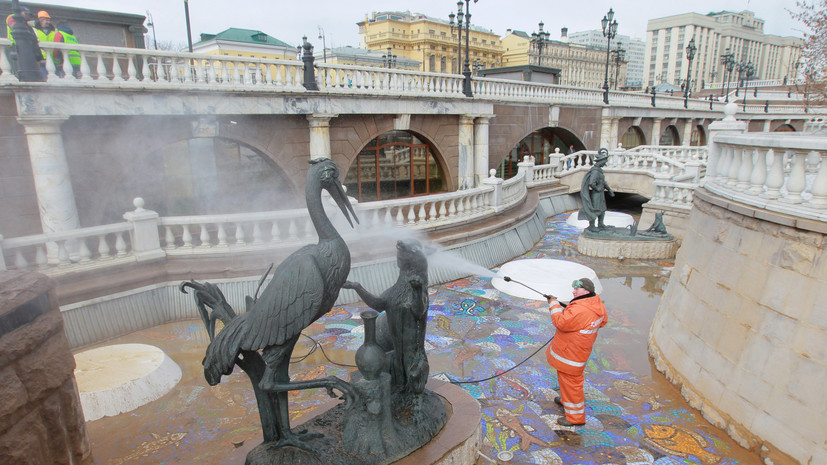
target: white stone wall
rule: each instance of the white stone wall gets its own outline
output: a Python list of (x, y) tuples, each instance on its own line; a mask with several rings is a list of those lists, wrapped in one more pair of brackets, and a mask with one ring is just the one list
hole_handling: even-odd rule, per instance
[(796, 218), (753, 209), (727, 201), (699, 189), (672, 275), (651, 328), (649, 346), (657, 367), (674, 383), (680, 385), (683, 396), (712, 423), (726, 430), (740, 444), (761, 454), (767, 463), (827, 464), (827, 293), (827, 255), (824, 251), (826, 224), (797, 223)]

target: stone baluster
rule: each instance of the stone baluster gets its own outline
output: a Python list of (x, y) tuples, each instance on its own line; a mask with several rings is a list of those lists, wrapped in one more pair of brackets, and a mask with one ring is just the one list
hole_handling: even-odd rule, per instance
[(113, 54), (112, 59), (112, 63), (113, 82), (118, 83), (124, 83), (123, 75), (118, 54)]
[(784, 171), (783, 167), (784, 163), (784, 151), (773, 151), (771, 148), (769, 153), (772, 155), (772, 163), (768, 172), (767, 178), (765, 182), (766, 190), (762, 195), (763, 196), (770, 199), (778, 199), (781, 195), (780, 190), (784, 183)]
[(820, 152), (812, 151), (809, 156), (816, 157), (821, 161), (819, 162), (816, 175), (811, 188), (812, 199), (805, 203), (809, 206), (817, 208), (827, 208), (827, 159), (826, 152)]
[(280, 229), (278, 224), (278, 220), (273, 219), (275, 220), (272, 221), (270, 232), (270, 238), (271, 242), (279, 242), (281, 239), (281, 234)]
[(106, 69), (103, 59), (103, 53), (99, 51), (96, 55), (96, 72), (98, 81), (103, 81), (107, 80)]
[(69, 50), (57, 50), (56, 52), (61, 54), (62, 58), (62, 61), (60, 65), (60, 69), (63, 73), (64, 79), (71, 77), (74, 79), (72, 72), (73, 72), (71, 64), (69, 61)]
[(778, 200), (787, 203), (798, 204), (803, 202), (802, 193), (806, 185), (805, 171), (806, 157), (804, 152), (790, 151), (792, 162), (791, 170), (786, 183), (787, 195)]
[(243, 225), (242, 223), (238, 223), (236, 226), (236, 234), (235, 232), (236, 240), (236, 245), (237, 245), (241, 246), (246, 245), (246, 234), (244, 230)]
[(753, 170), (753, 159), (755, 150), (752, 148), (743, 148), (741, 151), (741, 165), (737, 177), (737, 182), (734, 188), (740, 191), (746, 191), (750, 186), (750, 180)]
[(429, 221), (436, 221), (438, 217), (437, 216), (437, 210), (436, 206), (437, 202), (430, 202), (429, 209)]
[(226, 228), (224, 222), (218, 223), (217, 238), (218, 241), (217, 246), (220, 247), (224, 247), (228, 246)]
[(295, 219), (291, 218), (290, 220), (289, 218), (288, 229), (288, 239), (291, 240), (297, 240), (298, 238), (298, 228)]
[(183, 247), (188, 248), (192, 248), (193, 245), (191, 232), (190, 225), (185, 224), (181, 226), (183, 227), (182, 235)]
[(731, 148), (732, 154), (730, 161), (729, 169), (726, 175), (726, 186), (733, 187), (737, 184), (738, 176), (742, 162), (742, 155), (743, 149), (739, 146), (735, 146)]
[(151, 84), (153, 80), (152, 77), (152, 73), (149, 60), (153, 58), (148, 56), (143, 56), (142, 60), (142, 65), (141, 72), (142, 78), (141, 82), (145, 84)]
[[(766, 153), (762, 150), (755, 148), (755, 160), (752, 171), (749, 178), (749, 187), (747, 188), (747, 192), (753, 195), (761, 195), (764, 191), (764, 184), (767, 178), (767, 166), (766, 161), (768, 153)], [(770, 149), (769, 154), (773, 151)]]
[(206, 223), (199, 223), (198, 227), (200, 231), (199, 236), (200, 246), (198, 247), (204, 248), (208, 248), (211, 246), (210, 241), (210, 237), (208, 229)]
[(137, 83), (137, 72), (136, 61), (138, 58), (138, 56), (131, 54), (127, 54), (127, 74), (129, 82), (133, 83)]

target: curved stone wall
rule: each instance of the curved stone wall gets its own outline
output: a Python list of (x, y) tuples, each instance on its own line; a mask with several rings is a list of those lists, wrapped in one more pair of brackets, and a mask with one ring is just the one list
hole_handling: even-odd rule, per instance
[(686, 234), (676, 259), (674, 270), (651, 328), (649, 348), (658, 369), (679, 386), (684, 397), (712, 423), (725, 430), (741, 445), (760, 453), (766, 463), (827, 463), (827, 323), (827, 254), (823, 249), (827, 224), (764, 211), (732, 202), (698, 189)]

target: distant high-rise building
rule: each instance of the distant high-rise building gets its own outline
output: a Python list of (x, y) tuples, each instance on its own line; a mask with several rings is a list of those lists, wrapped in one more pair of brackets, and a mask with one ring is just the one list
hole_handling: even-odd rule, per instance
[(796, 76), (796, 65), (801, 55), (803, 40), (795, 37), (782, 37), (763, 33), (764, 20), (755, 18), (753, 11), (745, 10), (737, 13), (728, 11), (712, 12), (707, 14), (689, 13), (649, 20), (647, 28), (646, 57), (644, 64), (644, 79), (649, 87), (665, 82), (677, 85), (686, 81), (688, 62), (685, 50), (691, 39), (695, 39), (696, 52), (692, 64), (690, 89), (697, 90), (706, 82), (734, 81), (738, 79), (738, 66), (729, 77), (725, 75), (720, 56), (730, 53), (736, 63), (746, 64), (751, 63), (754, 69), (753, 79), (770, 80), (793, 80)]
[[(459, 30), (456, 24), (452, 27), (448, 20), (430, 17), (419, 13), (386, 11), (373, 13), (363, 21), (358, 22), (361, 48), (384, 52), (389, 50), (391, 54), (420, 62), (422, 71), (461, 74), (463, 64), (458, 62), (459, 55), (458, 48)], [(501, 66), (502, 50), (499, 36), (492, 31), (472, 24), (469, 39), (469, 65), (484, 68)], [(465, 31), (463, 28), (462, 61), (465, 62)]]
[[(643, 87), (643, 75), (645, 55), (645, 42), (641, 39), (631, 37), (626, 35), (618, 34), (612, 42), (611, 46), (614, 51), (619, 46), (625, 50), (625, 59), (627, 66), (625, 85), (628, 87)], [(568, 36), (571, 42), (585, 45), (605, 51), (607, 44), (607, 40), (600, 29), (591, 30), (569, 33)]]

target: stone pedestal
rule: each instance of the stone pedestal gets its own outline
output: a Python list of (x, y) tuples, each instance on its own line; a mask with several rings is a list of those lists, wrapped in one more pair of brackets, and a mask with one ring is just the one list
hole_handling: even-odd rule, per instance
[[(426, 465), (430, 464), (449, 465), (472, 465), (476, 463), (481, 439), (481, 413), (479, 403), (460, 387), (431, 378), (425, 387), (442, 398), (449, 408), (449, 414), (447, 422), (437, 436), (424, 446), (394, 463), (396, 465)], [(254, 441), (249, 441), (226, 458), (220, 465), (243, 465), (249, 451), (260, 444), (260, 438)], [(294, 426), (294, 430), (303, 425), (307, 425), (340, 403), (337, 401), (330, 401), (310, 413), (304, 422)]]
[(63, 329), (63, 322), (54, 293), (54, 282), (42, 274), (16, 271), (0, 271), (0, 380), (0, 393), (2, 397), (0, 404), (0, 463), (33, 465), (72, 464), (91, 463), (90, 447), (73, 371), (75, 364), (68, 341)]
[(676, 239), (666, 240), (640, 240), (600, 239), (580, 235), (578, 240), (577, 247), (578, 252), (591, 257), (610, 258), (661, 259), (675, 258), (679, 244)]

